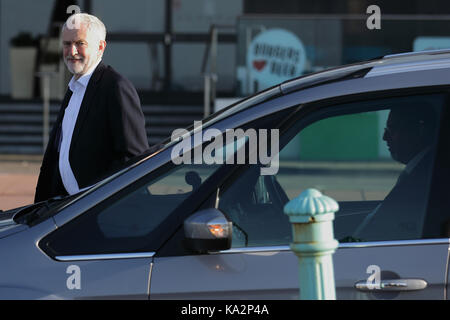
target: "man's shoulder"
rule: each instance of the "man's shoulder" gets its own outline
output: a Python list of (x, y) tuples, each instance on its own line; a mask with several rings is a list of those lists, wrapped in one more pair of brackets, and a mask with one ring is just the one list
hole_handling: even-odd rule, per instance
[(101, 82), (102, 82), (109, 86), (123, 86), (121, 85), (132, 86), (134, 89), (134, 86), (131, 81), (116, 70), (111, 66), (106, 64), (101, 63), (99, 66), (102, 72), (101, 78)]

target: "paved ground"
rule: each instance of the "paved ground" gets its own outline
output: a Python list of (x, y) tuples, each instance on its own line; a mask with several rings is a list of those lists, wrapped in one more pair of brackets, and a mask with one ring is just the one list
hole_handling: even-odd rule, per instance
[(33, 202), (37, 178), (42, 159), (42, 156), (0, 155), (0, 210), (6, 210), (22, 206)]

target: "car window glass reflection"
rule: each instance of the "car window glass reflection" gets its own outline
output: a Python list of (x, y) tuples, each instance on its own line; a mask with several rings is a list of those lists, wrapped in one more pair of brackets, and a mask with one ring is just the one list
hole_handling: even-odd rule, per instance
[[(437, 139), (440, 111), (444, 101), (442, 95), (430, 95), (387, 99), (350, 104), (353, 111), (323, 118), (301, 129), (281, 150), (278, 174), (271, 176), (261, 176), (257, 165), (249, 166), (221, 196), (220, 207), (234, 222), (233, 247), (283, 245), (290, 244), (291, 229), (283, 209), (284, 205), (307, 188), (314, 188), (338, 201), (340, 208), (335, 217), (335, 237), (342, 242), (420, 239), (427, 211), (427, 203)], [(347, 105), (343, 105), (341, 110), (346, 110)]]
[(211, 175), (219, 167), (215, 165), (205, 165), (184, 164), (173, 167), (169, 170), (119, 198), (114, 198), (94, 208), (90, 211), (60, 228), (50, 235), (46, 243), (53, 255), (76, 255), (148, 251), (153, 251), (157, 249), (153, 236), (154, 231), (171, 213), (179, 204), (190, 196), (194, 190)]
[(183, 201), (209, 177), (217, 168), (217, 166), (187, 164), (177, 166), (171, 171), (116, 202), (99, 214), (97, 219), (98, 225), (101, 231), (106, 238), (134, 237), (139, 237), (148, 234), (155, 228)]

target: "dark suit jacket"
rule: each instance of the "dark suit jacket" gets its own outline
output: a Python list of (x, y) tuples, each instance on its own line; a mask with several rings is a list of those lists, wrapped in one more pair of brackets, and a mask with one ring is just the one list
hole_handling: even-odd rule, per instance
[(434, 149), (430, 149), (410, 172), (400, 177), (397, 183), (378, 208), (373, 217), (359, 235), (362, 240), (399, 240), (421, 238), (422, 234), (423, 224), (425, 218), (427, 206), (428, 193), (434, 156)]
[[(111, 67), (106, 65), (101, 62), (94, 71), (86, 89), (73, 133), (69, 153), (69, 160), (72, 170), (80, 188), (92, 185), (114, 172), (124, 163), (132, 157), (141, 153), (149, 148), (145, 125), (145, 120), (137, 93), (131, 82), (119, 74)], [(35, 202), (41, 201), (55, 196), (61, 192), (55, 191), (54, 185), (59, 175), (58, 162), (58, 151), (61, 127), (65, 109), (70, 99), (70, 94), (65, 95), (58, 117), (50, 135), (49, 142), (44, 156), (36, 189)]]

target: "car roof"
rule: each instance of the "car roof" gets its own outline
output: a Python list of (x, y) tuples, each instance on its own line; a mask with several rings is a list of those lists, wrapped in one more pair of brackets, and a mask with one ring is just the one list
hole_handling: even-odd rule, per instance
[(411, 52), (389, 55), (367, 61), (357, 63), (338, 67), (303, 76), (283, 82), (280, 86), (282, 93), (284, 94), (313, 86), (331, 82), (361, 77), (370, 77), (409, 71), (413, 71), (426, 70), (450, 67), (450, 49), (446, 50), (434, 50), (415, 52)]

